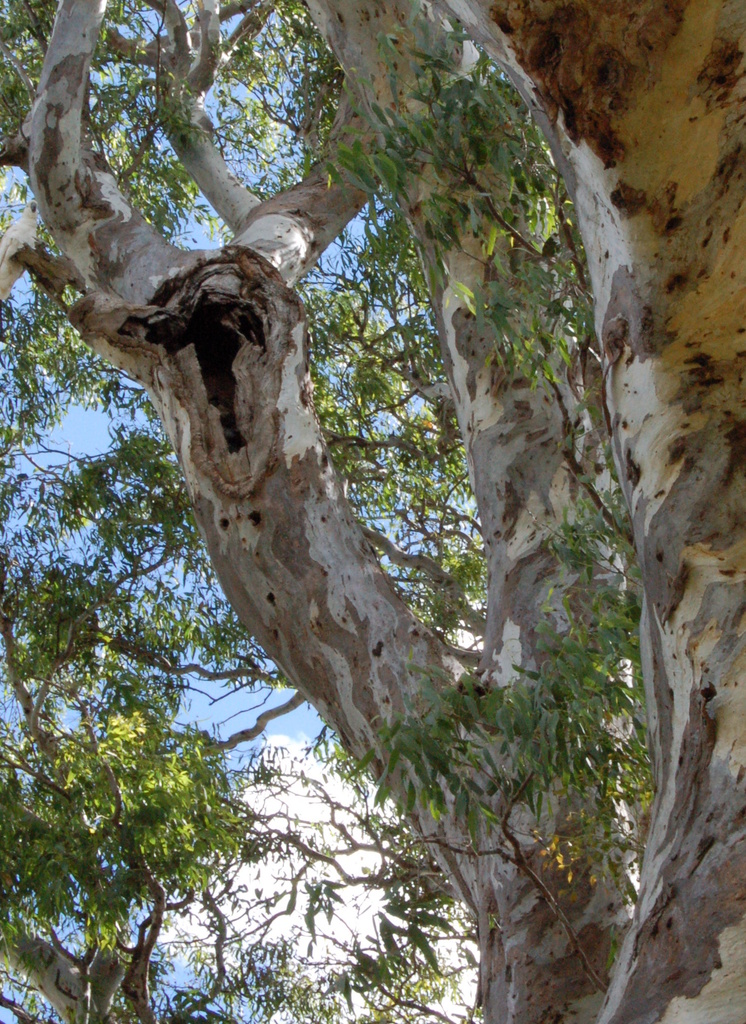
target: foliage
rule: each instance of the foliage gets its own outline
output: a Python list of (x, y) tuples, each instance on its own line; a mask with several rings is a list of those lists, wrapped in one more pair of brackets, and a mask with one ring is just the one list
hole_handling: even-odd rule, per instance
[[(39, 293), (26, 293), (5, 308), (0, 388), (0, 622), (4, 647), (0, 799), (5, 817), (0, 839), (0, 926), (7, 944), (28, 933), (41, 935), (81, 964), (97, 949), (114, 950), (128, 966), (143, 960), (147, 935), (157, 940), (149, 961), (149, 999), (163, 1021), (251, 1021), (425, 1020), (437, 1014), (472, 1015), (462, 1006), (474, 965), (471, 919), (454, 902), (431, 857), (403, 823), (417, 802), (439, 816), (448, 804), (467, 824), (474, 852), (498, 841), (509, 856), (509, 811), (519, 799), (537, 816), (536, 839), (568, 875), (581, 859), (622, 877), (641, 839), (631, 825), (650, 800), (637, 643), (638, 594), (616, 489), (598, 495), (588, 464), (609, 459), (597, 451), (573, 464), (583, 498), (550, 542), (574, 582), (563, 600), (567, 629), (544, 625), (539, 666), (510, 688), (486, 691), (475, 675), (453, 687), (424, 666), (419, 701), (382, 731), (390, 756), (376, 797), (368, 777), (330, 739), (302, 766), (271, 751), (228, 757), (225, 728), (186, 723), (227, 693), (256, 693), (257, 703), (284, 680), (240, 626), (222, 596), (199, 538), (179, 473), (141, 392), (95, 359), (76, 338), (60, 308)], [(591, 354), (588, 292), (571, 206), (544, 144), (507, 83), (482, 57), (468, 76), (453, 71), (459, 33), (418, 53), (414, 81), (400, 79), (390, 51), (391, 88), (403, 101), (371, 111), (377, 143), (351, 135), (328, 173), (352, 180), (369, 193), (369, 203), (301, 286), (311, 326), (316, 409), (350, 502), (400, 592), (423, 621), (451, 645), (476, 649), (484, 628), (486, 577), (480, 526), (436, 333), (430, 298), (448, 285), (461, 291), (479, 327), (492, 325), (495, 361), (549, 390)], [(342, 84), (340, 69), (299, 1), (285, 0), (233, 15), (257, 20), (225, 58), (208, 102), (216, 142), (232, 168), (261, 198), (277, 193), (323, 158)], [(134, 59), (162, 30), (161, 4), (111, 3), (92, 78), (89, 111), (91, 139), (133, 201), (167, 238), (189, 247), (224, 238), (224, 229), (181, 166), (168, 140), (188, 131), (187, 100), (162, 63)], [(0, 36), (35, 82), (55, 7), (46, 0), (3, 0)], [(29, 112), (30, 97), (12, 63), (0, 66), (0, 135), (13, 137)], [(82, 409), (94, 411), (109, 443), (103, 452), (60, 452), (60, 426)], [(447, 260), (466, 238), (477, 241), (488, 271), (481, 292), (448, 277)], [(601, 422), (593, 401), (582, 394), (568, 416), (566, 446), (572, 458)], [(555, 801), (580, 797), (570, 835), (543, 834), (540, 827), (548, 792)], [(8, 1000), (42, 1017), (31, 987), (11, 972)], [(419, 187), (427, 233), (415, 240), (402, 210)], [(411, 780), (401, 815), (384, 798), (395, 772)], [(6, 176), (4, 194), (10, 209), (26, 199), (24, 181)], [(116, 1019), (133, 1020), (139, 1009), (120, 992)], [(350, 909), (366, 929), (346, 932)], [(314, 801), (325, 811), (303, 817)]]

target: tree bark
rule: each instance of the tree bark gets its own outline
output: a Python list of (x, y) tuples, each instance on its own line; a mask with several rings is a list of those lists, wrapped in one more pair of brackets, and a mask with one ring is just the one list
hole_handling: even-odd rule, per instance
[(508, 64), (552, 120), (554, 135), (572, 169), (574, 192), (595, 291), (597, 329), (604, 348), (604, 384), (616, 462), (630, 510), (645, 589), (643, 633), (650, 739), (657, 788), (634, 925), (626, 939), (600, 1021), (606, 1024), (669, 1022), (737, 1024), (744, 1019), (746, 923), (746, 809), (743, 706), (745, 541), (743, 439), (746, 434), (743, 393), (746, 208), (744, 185), (743, 64), (746, 15), (742, 5), (712, 0), (587, 6), (576, 3), (528, 3), (448, 4), (494, 55)]
[[(30, 165), (46, 221), (89, 285), (89, 294), (73, 309), (72, 320), (93, 347), (145, 384), (183, 466), (195, 513), (225, 592), (251, 633), (359, 757), (376, 749), (379, 772), (386, 762), (378, 730), (397, 714), (420, 705), (421, 670), (456, 682), (464, 669), (445, 646), (411, 614), (389, 584), (343, 498), (313, 412), (303, 313), (297, 298), (282, 284), (304, 270), (359, 206), (360, 197), (349, 189), (314, 206), (315, 221), (304, 212), (319, 183), (294, 194), (248, 210), (239, 238), (271, 259), (275, 267), (239, 244), (216, 254), (184, 254), (164, 244), (128, 205), (106, 171), (81, 150), (83, 88), (101, 17), (79, 0), (63, 0), (52, 35), (31, 134)], [(508, 379), (486, 358), (495, 339), (477, 335), (453, 289), (435, 295), (446, 361), (483, 520), (490, 575), (489, 618), (481, 678), (490, 686), (509, 686), (516, 670), (537, 667), (537, 624), (552, 584), (562, 594), (563, 582), (544, 542), (551, 527), (559, 521), (574, 490), (562, 458), (563, 418), (547, 394), (524, 381)], [(598, 1008), (612, 929), (625, 923), (618, 896), (577, 870), (571, 898), (558, 900), (561, 872), (540, 872), (540, 845), (529, 839), (512, 849), (505, 835), (484, 843), (501, 850), (486, 855), (474, 850), (465, 821), (448, 812), (437, 824), (425, 810), (417, 810), (419, 829), (432, 842), (456, 889), (477, 912), (483, 960), (482, 994), (487, 1022), (590, 1021)], [(382, 103), (390, 82), (363, 10), (316, 10), (344, 60), (363, 70)], [(296, 204), (286, 244), (267, 228)], [(378, 9), (379, 29), (401, 28), (404, 11)], [(538, 825), (553, 833), (564, 821), (558, 807)], [(498, 802), (497, 809), (514, 836), (511, 809)], [(231, 182), (226, 217), (236, 205), (235, 182)], [(555, 619), (561, 629), (565, 616), (557, 599)], [(538, 824), (521, 814), (526, 835)], [(449, 270), (459, 279), (473, 272), (453, 266)], [(61, 166), (76, 172), (63, 180)], [(302, 245), (293, 240), (301, 223)]]
[(37, 991), (43, 995), (63, 1021), (71, 1022), (92, 1020), (103, 1021), (108, 1019), (113, 999), (124, 977), (124, 970), (115, 957), (97, 952), (88, 967), (67, 956), (40, 937), (22, 935), (4, 949), (10, 966), (21, 973)]

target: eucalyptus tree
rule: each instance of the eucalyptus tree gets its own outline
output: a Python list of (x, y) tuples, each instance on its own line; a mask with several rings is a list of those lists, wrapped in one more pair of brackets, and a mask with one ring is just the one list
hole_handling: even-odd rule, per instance
[[(462, 3), (418, 10), (382, 4), (309, 3), (316, 30), (292, 7), (164, 3), (100, 6), (63, 0), (55, 13), (45, 3), (14, 5), (6, 35), (6, 163), (24, 168), (61, 260), (27, 253), (45, 285), (67, 303), (66, 282), (83, 292), (68, 315), (89, 346), (147, 390), (182, 467), (192, 509), (222, 589), (251, 637), (397, 798), (477, 921), (482, 961), (481, 1000), (487, 1021), (527, 1021), (740, 1020), (739, 744), (736, 687), (740, 654), (738, 350), (718, 343), (738, 333), (739, 81), (743, 13), (723, 3), (620, 5)], [(315, 412), (306, 321), (296, 286), (367, 201), (367, 218), (349, 231), (375, 236), (381, 211), (407, 251), (407, 226), (420, 248), (390, 302), (371, 320), (359, 271), (331, 252), (305, 290), (318, 363)], [(634, 589), (618, 503), (603, 456), (600, 397), (633, 526), (646, 602), (643, 629), (656, 799), (636, 918), (628, 929), (629, 859), (644, 828), (646, 781), (636, 725)], [(233, 239), (220, 250), (192, 250), (175, 243), (197, 185)], [(355, 372), (324, 364), (331, 316), (354, 336)], [(589, 255), (599, 350), (591, 338), (576, 218)], [(439, 436), (436, 469), (415, 460), (398, 479), (404, 451), (431, 451), (426, 424)], [(476, 605), (475, 511), (487, 566), (484, 608)], [(427, 501), (447, 480), (452, 494), (437, 530), (427, 521)], [(523, 96), (553, 149), (552, 167), (506, 80)], [(414, 328), (407, 303), (414, 282), (433, 310)], [(277, 160), (279, 122), (302, 142)], [(361, 373), (396, 338), (394, 366)], [(472, 498), (449, 442), (461, 432)], [(482, 45), (503, 71), (472, 58), (464, 33)], [(395, 587), (387, 566), (414, 569), (418, 578)], [(629, 930), (608, 992), (615, 944)], [(692, 939), (695, 914), (702, 915), (701, 948)], [(392, 497), (403, 479), (412, 507)], [(303, 38), (300, 62), (286, 26)], [(428, 485), (410, 484), (413, 464)], [(440, 608), (423, 577), (440, 587)]]

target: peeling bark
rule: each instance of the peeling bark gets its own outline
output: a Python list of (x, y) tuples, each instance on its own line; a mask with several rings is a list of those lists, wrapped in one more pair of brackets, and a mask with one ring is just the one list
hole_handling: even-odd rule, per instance
[(746, 888), (743, 712), (739, 688), (744, 662), (744, 597), (743, 362), (745, 189), (742, 165), (746, 15), (741, 4), (707, 0), (589, 7), (576, 3), (528, 2), (462, 5), (483, 42), (533, 88), (574, 171), (578, 210), (594, 285), (597, 327), (605, 352), (604, 379), (616, 460), (632, 515), (646, 595), (644, 638), (651, 738), (657, 790), (635, 924), (627, 938), (601, 1020), (606, 1024), (669, 1022), (736, 1024), (743, 1019)]

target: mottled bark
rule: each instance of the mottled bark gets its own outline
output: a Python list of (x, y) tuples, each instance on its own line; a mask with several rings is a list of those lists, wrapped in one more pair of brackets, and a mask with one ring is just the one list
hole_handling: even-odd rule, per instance
[[(488, 570), (488, 613), (479, 676), (486, 687), (506, 687), (541, 668), (550, 654), (542, 644), (541, 625), (549, 625), (559, 637), (570, 627), (563, 604), (576, 581), (559, 562), (551, 546), (552, 536), (571, 512), (580, 488), (567, 460), (566, 413), (559, 395), (507, 368), (497, 355), (501, 341), (487, 324), (479, 328), (456, 284), (478, 293), (490, 275), (477, 239), (464, 239), (463, 250), (445, 255), (446, 286), (435, 288), (433, 296), (445, 366), (450, 382), (480, 516)], [(612, 935), (624, 930), (629, 920), (620, 894), (608, 883), (589, 885), (590, 870), (578, 870), (571, 885), (558, 873), (553, 879), (542, 865), (538, 845), (527, 838), (533, 832), (549, 837), (571, 833), (571, 813), (581, 810), (580, 802), (553, 801), (547, 793), (547, 808), (540, 821), (519, 807), (512, 814), (522, 822), (519, 864), (496, 858), (481, 858), (477, 870), (484, 1020), (490, 1024), (540, 1024), (544, 1021), (593, 1021), (602, 1001)], [(545, 879), (557, 902), (550, 906), (529, 873), (533, 869)], [(426, 248), (425, 223), (418, 224), (414, 213), (415, 226)], [(593, 814), (593, 795), (589, 793), (582, 810)], [(558, 913), (566, 914), (571, 931), (564, 930)], [(490, 906), (500, 930), (488, 919)]]
[(48, 48), (30, 124), (29, 176), (43, 218), (53, 231), (59, 245), (74, 264), (88, 287), (117, 291), (131, 301), (142, 301), (161, 283), (164, 274), (188, 261), (189, 256), (169, 245), (124, 198), (110, 170), (87, 149), (83, 135), (83, 111), (91, 62), (106, 5), (74, 0), (63, 0), (59, 7)]
[[(578, 486), (566, 458), (566, 412), (558, 395), (507, 369), (497, 354), (502, 341), (487, 324), (479, 329), (457, 285), (479, 293), (490, 275), (480, 241), (466, 234), (458, 251), (436, 254), (427, 230), (428, 167), (424, 166), (419, 180), (400, 196), (400, 205), (419, 240), (430, 281), (446, 280), (434, 289), (433, 298), (444, 364), (458, 418), (483, 533), (488, 569), (488, 616), (478, 675), (485, 687), (506, 687), (544, 662), (538, 627), (548, 619), (560, 636), (569, 628), (562, 602), (572, 582), (547, 543), (577, 496)], [(468, 902), (476, 909), (481, 952), (481, 994), (487, 1023), (593, 1020), (602, 1000), (612, 933), (625, 929), (628, 919), (619, 894), (604, 885), (591, 886), (580, 871), (573, 886), (542, 871), (551, 892), (565, 889), (565, 897), (550, 907), (528, 872), (540, 862), (539, 845), (527, 838), (522, 844), (523, 870), (504, 855), (483, 856), (465, 863), (463, 873), (469, 883)], [(399, 111), (418, 107), (408, 96), (413, 62), (409, 48), (426, 50), (438, 41), (438, 19), (410, 27), (406, 6), (314, 1), (314, 14), (341, 64), (356, 75), (359, 99), (367, 105), (397, 103)], [(547, 799), (548, 810), (539, 823), (522, 809), (524, 835), (534, 830), (548, 837), (568, 832), (567, 807)], [(396, 94), (378, 43), (379, 32), (397, 41), (401, 57), (391, 59), (397, 73)], [(453, 821), (449, 828), (469, 847), (466, 821)], [(496, 810), (501, 816), (508, 809), (496, 799)], [(500, 144), (500, 126), (496, 124), (494, 144)], [(557, 912), (567, 914), (567, 931)]]
[[(184, 468), (194, 508), (222, 585), (242, 620), (301, 692), (311, 699), (353, 752), (362, 755), (373, 747), (384, 764), (378, 730), (407, 704), (417, 708), (421, 669), (435, 668), (455, 682), (463, 669), (448, 650), (413, 616), (390, 587), (343, 498), (313, 413), (302, 310), (271, 266), (239, 245), (215, 255), (181, 254), (162, 243), (148, 251), (148, 277), (135, 276), (149, 230), (109, 184), (98, 214), (104, 225), (131, 224), (118, 240), (120, 259), (115, 268), (96, 231), (76, 234), (70, 213), (84, 214), (89, 178), (78, 175), (66, 182), (65, 209), (48, 204), (44, 213), (58, 240), (95, 290), (77, 305), (72, 318), (92, 345), (147, 386)], [(508, 685), (515, 665), (536, 667), (536, 626), (551, 584), (561, 583), (544, 544), (549, 525), (560, 520), (572, 488), (562, 458), (563, 418), (546, 394), (485, 364), (493, 338), (478, 337), (453, 292), (437, 294), (444, 351), (484, 523), (490, 574), (490, 618), (481, 674), (490, 685)], [(514, 851), (501, 836), (502, 852), (481, 856), (474, 852), (465, 822), (447, 814), (438, 824), (419, 811), (419, 828), (434, 844), (457, 889), (477, 913), (483, 957), (482, 990), (488, 1022), (523, 1022), (591, 1020), (598, 1003), (612, 926), (619, 924), (619, 900), (600, 886), (590, 887), (581, 872), (564, 910), (554, 896), (564, 879), (543, 872), (544, 895), (537, 881), (539, 846), (530, 842)], [(288, 194), (250, 211), (238, 239), (269, 258), (288, 281), (305, 269), (361, 202), (348, 188), (341, 204), (319, 174)], [(61, 115), (49, 86), (41, 91), (30, 157), (38, 181), (50, 166), (79, 163), (81, 90), (65, 82), (69, 27), (76, 25), (76, 77), (86, 75), (99, 21), (75, 0), (63, 0), (48, 54), (66, 103), (62, 128), (52, 140), (38, 127)], [(402, 28), (406, 12), (316, 7), (342, 62), (386, 101), (390, 79), (378, 51), (377, 32)], [(176, 67), (187, 64), (177, 22), (171, 26)], [(217, 169), (212, 197), (219, 209), (227, 167)], [(221, 211), (230, 224), (234, 211), (227, 199)], [(550, 817), (541, 823), (551, 834), (559, 823)], [(523, 464), (527, 442), (533, 459)]]
[(112, 1001), (124, 977), (124, 970), (114, 956), (97, 952), (92, 958), (88, 966), (68, 956), (39, 937), (22, 935), (12, 944), (6, 945), (3, 951), (11, 967), (19, 972), (51, 1005), (63, 1021), (70, 1022), (106, 1021), (109, 1016)]
[(744, 1020), (746, 923), (746, 768), (743, 705), (745, 539), (743, 453), (746, 420), (743, 395), (746, 210), (743, 115), (746, 14), (742, 4), (711, 0), (586, 6), (576, 3), (498, 2), (449, 5), (492, 51), (530, 83), (573, 170), (576, 201), (594, 285), (597, 327), (605, 353), (604, 379), (616, 461), (630, 508), (646, 594), (643, 634), (656, 795), (634, 927), (627, 937), (601, 1019), (606, 1024), (669, 1022), (739, 1024)]

